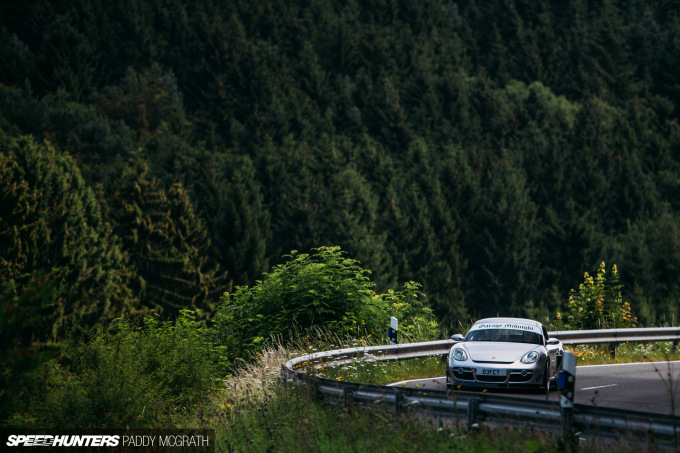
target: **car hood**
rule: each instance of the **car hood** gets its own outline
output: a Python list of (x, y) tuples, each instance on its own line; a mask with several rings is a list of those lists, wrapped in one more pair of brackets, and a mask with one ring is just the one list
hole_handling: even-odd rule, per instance
[(539, 347), (535, 344), (500, 342), (490, 342), (483, 341), (479, 342), (466, 342), (464, 345), (473, 361), (478, 362), (512, 363), (520, 359), (528, 352)]

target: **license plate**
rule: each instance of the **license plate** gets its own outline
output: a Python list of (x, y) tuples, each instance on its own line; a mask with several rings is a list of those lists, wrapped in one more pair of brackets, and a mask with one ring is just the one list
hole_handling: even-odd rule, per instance
[(506, 376), (506, 370), (504, 369), (481, 368), (480, 368), (477, 369), (477, 373), (478, 375), (487, 376)]

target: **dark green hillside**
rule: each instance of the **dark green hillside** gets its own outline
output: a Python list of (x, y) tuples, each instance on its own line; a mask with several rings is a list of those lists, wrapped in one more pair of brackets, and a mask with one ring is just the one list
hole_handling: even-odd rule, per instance
[[(55, 155), (55, 178), (76, 181), (73, 189), (54, 196), (34, 220), (1, 212), (3, 278), (24, 282), (47, 268), (44, 259), (19, 247), (9, 234), (16, 227), (26, 235), (38, 220), (63, 229), (68, 220), (82, 222), (73, 262), (94, 270), (80, 279), (61, 261), (47, 262), (63, 272), (48, 277), (79, 301), (70, 310), (92, 320), (115, 316), (111, 310), (165, 307), (171, 314), (182, 307), (208, 310), (230, 285), (252, 285), (293, 249), (305, 253), (318, 246), (339, 246), (369, 270), (379, 292), (418, 280), (443, 328), (483, 315), (545, 316), (565, 304), (570, 288), (602, 261), (618, 264), (624, 294), (643, 324), (678, 321), (680, 302), (680, 129), (678, 125), (680, 94), (680, 10), (672, 1), (465, 1), (461, 0), (385, 1), (198, 1), (6, 0), (0, 4), (0, 162), (9, 163), (20, 149), (34, 153), (44, 148)], [(99, 217), (79, 220), (63, 205), (67, 193), (100, 207)], [(42, 183), (4, 170), (3, 177), (24, 185), (26, 194), (45, 194)], [(21, 196), (10, 183), (3, 185), (3, 200)], [(44, 248), (56, 245), (44, 231)]]

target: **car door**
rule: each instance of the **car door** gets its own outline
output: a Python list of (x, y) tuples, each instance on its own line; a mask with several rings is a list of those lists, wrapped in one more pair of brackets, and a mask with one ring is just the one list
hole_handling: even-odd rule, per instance
[(549, 344), (549, 335), (545, 326), (542, 326), (543, 335), (544, 339), (544, 344), (548, 356), (549, 368), (549, 377), (556, 377), (558, 372), (559, 362), (559, 350), (560, 352), (559, 344)]

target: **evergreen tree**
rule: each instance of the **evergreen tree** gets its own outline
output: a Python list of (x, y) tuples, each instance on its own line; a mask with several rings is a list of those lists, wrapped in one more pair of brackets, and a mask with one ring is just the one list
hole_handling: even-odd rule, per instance
[[(677, 125), (680, 14), (672, 1), (562, 2), (517, 0), (478, 2), (451, 0), (345, 2), (218, 2), (198, 0), (189, 8), (178, 0), (55, 2), (0, 1), (0, 136), (46, 138), (60, 151), (72, 155), (83, 177), (110, 202), (122, 185), (131, 150), (139, 149), (150, 167), (146, 179), (168, 196), (173, 183), (182, 182), (212, 241), (206, 255), (228, 271), (237, 284), (249, 284), (291, 248), (305, 252), (322, 245), (340, 245), (372, 269), (377, 287), (387, 288), (414, 277), (422, 282), (428, 301), (447, 325), (468, 314), (518, 314), (554, 311), (573, 278), (615, 253), (624, 286), (642, 301), (648, 285), (656, 300), (673, 302), (674, 292), (660, 272), (632, 272), (644, 246), (652, 251), (645, 261), (660, 253), (657, 233), (680, 208), (678, 185), (680, 130)], [(640, 318), (653, 319), (657, 310), (652, 306)], [(632, 241), (633, 230), (646, 240)]]
[(103, 112), (112, 121), (123, 121), (135, 131), (139, 139), (144, 141), (164, 126), (177, 133), (184, 127), (186, 121), (182, 98), (174, 75), (171, 71), (164, 74), (159, 65), (155, 64), (150, 69), (139, 74), (131, 68), (128, 69), (119, 86), (106, 88), (103, 93), (97, 96), (99, 111)]
[(120, 189), (116, 192), (112, 208), (112, 214), (116, 222), (116, 230), (122, 239), (124, 249), (129, 253), (137, 274), (134, 288), (144, 308), (157, 310), (166, 318), (175, 316), (183, 309), (195, 310), (203, 320), (209, 316), (215, 302), (221, 293), (229, 287), (225, 275), (206, 256), (210, 243), (207, 230), (196, 213), (190, 198), (180, 182), (165, 190), (160, 180), (147, 178), (147, 167), (145, 161), (131, 166)]
[(56, 303), (43, 311), (40, 326), (33, 333), (35, 340), (45, 340), (55, 338), (60, 330), (66, 328), (77, 331), (94, 326), (97, 322), (114, 318), (134, 309), (134, 300), (129, 288), (129, 269), (127, 260), (95, 194), (85, 183), (73, 159), (69, 156), (59, 152), (48, 142), (39, 144), (29, 137), (21, 137), (0, 143), (0, 185), (2, 192), (0, 199), (0, 279), (22, 287), (36, 281), (50, 282), (60, 296)]

